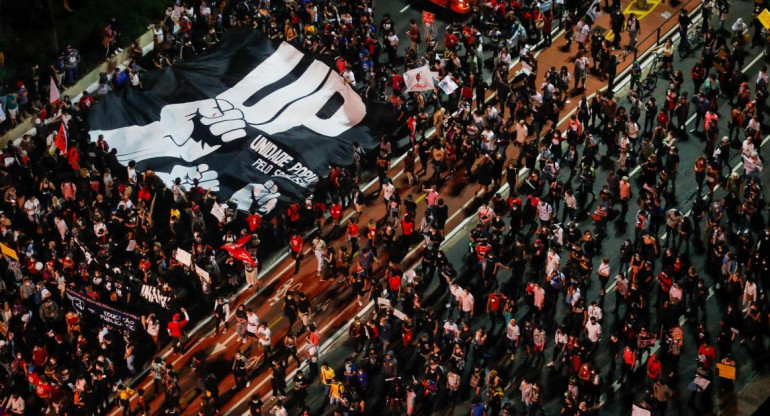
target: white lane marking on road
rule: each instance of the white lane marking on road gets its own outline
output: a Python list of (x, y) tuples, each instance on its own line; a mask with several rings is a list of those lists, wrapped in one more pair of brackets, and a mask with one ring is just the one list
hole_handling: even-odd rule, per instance
[(398, 12), (403, 13), (410, 8), (410, 6), (408, 3), (406, 6), (402, 8), (402, 9)]

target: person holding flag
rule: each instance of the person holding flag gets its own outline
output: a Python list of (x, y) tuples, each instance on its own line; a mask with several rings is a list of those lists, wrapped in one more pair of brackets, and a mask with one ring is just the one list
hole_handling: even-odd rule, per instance
[(250, 289), (256, 285), (256, 290), (260, 290), (257, 263), (249, 252), (244, 246), (251, 241), (253, 234), (246, 234), (234, 243), (222, 245), (221, 248), (227, 251), (232, 257), (241, 261), (244, 263), (244, 272), (247, 283)]

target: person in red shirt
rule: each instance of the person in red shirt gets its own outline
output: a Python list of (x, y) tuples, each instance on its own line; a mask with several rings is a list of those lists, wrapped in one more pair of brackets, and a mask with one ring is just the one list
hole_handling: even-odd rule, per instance
[(651, 380), (652, 383), (661, 376), (662, 370), (662, 362), (658, 359), (657, 354), (652, 354), (648, 360), (647, 365), (647, 375)]
[(146, 183), (140, 183), (140, 188), (138, 192), (138, 197), (137, 195), (138, 200), (145, 201), (143, 202), (148, 203), (152, 200), (152, 195)]
[(709, 341), (704, 341), (698, 349), (698, 360), (700, 365), (708, 369), (716, 358), (716, 351), (714, 347), (707, 342)]
[(620, 383), (624, 383), (626, 378), (627, 373), (633, 374), (635, 365), (637, 357), (635, 351), (629, 346), (625, 346), (622, 356), (623, 362), (621, 374), (620, 379)]
[(494, 330), (497, 321), (503, 319), (502, 312), (502, 307), (506, 299), (504, 295), (500, 293), (499, 288), (496, 287), (489, 295), (486, 307), (486, 311), (490, 318), (491, 324), (490, 333)]
[(388, 286), (389, 298), (393, 300), (399, 298), (401, 294), (402, 280), (400, 274), (394, 265), (392, 268), (388, 270)]
[(38, 384), (40, 383), (40, 376), (36, 373), (36, 369), (34, 368), (28, 368), (27, 371), (27, 380), (28, 384), (32, 389), (36, 389)]
[(349, 221), (347, 227), (347, 240), (351, 246), (351, 252), (353, 253), (357, 252), (359, 248), (358, 244), (358, 240), (360, 235), (360, 229), (357, 222), (357, 218), (355, 217)]
[(658, 114), (657, 117), (657, 123), (665, 128), (668, 128), (669, 121), (669, 117), (665, 110), (666, 109), (661, 109)]
[(38, 345), (34, 345), (32, 352), (32, 360), (35, 366), (39, 368), (44, 368), (48, 361), (49, 355), (46, 349)]
[(395, 70), (393, 70), (393, 74), (391, 78), (391, 87), (394, 93), (400, 94), (403, 89), (404, 85), (405, 87), (405, 82), (403, 77), (400, 73)]
[(184, 320), (179, 313), (173, 315), (172, 321), (168, 322), (167, 327), (168, 334), (172, 339), (174, 353), (181, 352), (183, 349), (184, 328), (189, 320), (189, 316), (185, 308), (181, 308), (181, 311), (184, 315)]
[(459, 42), (459, 38), (453, 31), (447, 30), (444, 37), (445, 48), (450, 51), (454, 51), (456, 47), (456, 46)]
[(330, 207), (330, 217), (332, 218), (334, 227), (339, 227), (342, 215), (342, 206), (339, 200), (335, 200)]
[(413, 219), (410, 214), (406, 213), (403, 217), (401, 222), (402, 232), (402, 237), (404, 244), (404, 248), (405, 248), (412, 244), (415, 224)]
[(320, 336), (314, 323), (310, 323), (308, 326), (309, 333), (307, 337), (307, 342), (317, 348), (320, 344)]
[(41, 414), (46, 414), (50, 411), (51, 405), (51, 398), (52, 388), (50, 384), (49, 384), (45, 375), (41, 375), (39, 381), (35, 387), (35, 392), (38, 397), (45, 405), (45, 407)]
[(476, 245), (475, 251), (479, 262), (482, 268), (482, 276), (486, 276), (487, 258), (487, 254), (493, 247), (486, 241), (482, 241)]
[(293, 200), (287, 209), (287, 216), (289, 225), (293, 225), (299, 220), (300, 216), (300, 207), (299, 203), (295, 200)]
[(297, 275), (300, 269), (300, 261), (302, 257), (302, 249), (304, 244), (304, 240), (300, 234), (295, 232), (290, 239), (290, 247), (293, 257), (295, 261), (295, 267), (294, 274)]

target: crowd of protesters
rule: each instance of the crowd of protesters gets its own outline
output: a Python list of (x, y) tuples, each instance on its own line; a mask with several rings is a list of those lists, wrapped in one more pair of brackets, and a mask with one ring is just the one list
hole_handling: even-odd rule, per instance
[[(767, 69), (763, 66), (756, 75), (741, 73), (747, 50), (762, 43), (749, 43), (748, 28), (740, 19), (732, 28), (712, 25), (711, 8), (719, 8), (721, 23), (726, 19), (728, 3), (705, 1), (702, 56), (693, 68), (675, 68), (671, 42), (664, 44), (661, 78), (671, 80), (665, 97), (642, 98), (642, 90), (629, 91), (626, 105), (612, 92), (596, 94), (590, 102), (584, 97), (562, 131), (556, 123), (567, 100), (581, 93), (588, 75), (613, 83), (621, 39), (634, 49), (640, 24), (634, 15), (627, 18), (610, 5), (614, 43), (591, 30), (591, 22), (567, 6), (567, 44), (579, 43), (573, 70), (550, 68), (541, 84), (529, 76), (509, 78), (508, 65), (515, 54), (537, 72), (537, 61), (527, 45), (500, 44), (494, 55), (495, 74), (489, 86), (477, 76), (481, 64), (475, 42), (483, 39), (484, 25), (448, 26), (443, 43), (426, 41), (427, 57), (405, 57), (407, 70), (414, 61), (454, 77), (462, 89), (446, 103), (433, 94), (404, 96), (400, 70), (390, 77), (390, 102), (407, 120), (413, 143), (403, 163), (408, 184), (422, 186), (428, 208), (419, 212), (411, 195), (399, 195), (389, 177), (390, 143), (383, 141), (377, 158), (385, 218), (365, 224), (349, 223), (347, 240), (361, 254), (352, 262), (345, 247), (333, 247), (319, 236), (314, 241), (319, 279), (346, 278), (359, 304), (368, 297), (379, 304), (373, 317), (352, 322), (347, 336), (354, 354), (340, 363), (311, 364), (310, 380), (318, 376), (323, 388), (322, 409), (304, 408), (305, 415), (323, 411), (329, 405), (339, 414), (368, 414), (372, 405), (389, 414), (429, 414), (466, 398), (471, 400), (470, 414), (544, 414), (543, 396), (564, 397), (561, 415), (595, 414), (603, 396), (616, 382), (623, 388), (642, 382), (636, 405), (657, 415), (665, 414), (670, 399), (680, 394), (694, 410), (710, 410), (712, 392), (732, 390), (730, 371), (737, 366), (731, 351), (739, 345), (756, 354), (767, 348), (768, 312), (762, 291), (768, 286), (770, 232), (761, 185), (763, 162), (759, 152), (767, 89)], [(441, 249), (448, 213), (443, 197), (444, 185), (457, 174), (475, 181), (479, 223), (469, 235), (469, 254), (463, 259), (447, 257)], [(271, 413), (279, 415), (306, 403), (309, 375), (302, 373), (294, 383), (294, 395), (275, 390)], [(691, 213), (685, 214), (675, 186), (679, 169), (693, 169), (697, 187)], [(543, 27), (531, 9), (513, 8), (514, 31), (497, 37), (512, 40), (521, 26), (525, 35)], [(680, 166), (679, 142), (698, 136), (705, 146), (694, 166)], [(610, 221), (630, 237), (608, 257), (603, 243)], [(565, 375), (563, 384), (545, 386), (525, 375), (542, 366)], [(422, 245), (420, 266), (415, 269), (395, 261), (416, 244)], [(697, 350), (695, 372), (681, 375), (679, 358), (687, 348)], [(686, 10), (677, 17), (680, 33), (687, 34), (692, 23)], [(714, 293), (719, 299), (718, 314), (706, 313), (706, 302)], [(691, 263), (693, 246), (705, 252), (706, 264)], [(510, 377), (508, 364), (524, 360), (525, 370)], [(674, 381), (694, 376), (690, 391), (681, 391)], [(497, 18), (495, 2), (483, 10), (491, 23)], [(734, 171), (729, 154), (739, 154), (743, 169)], [(719, 121), (718, 110), (727, 101), (731, 114)], [(610, 368), (596, 366), (597, 356), (609, 357)], [(481, 99), (490, 89), (497, 94), (489, 106)], [(696, 114), (695, 129), (686, 132), (686, 120)], [(706, 324), (719, 321), (719, 332), (710, 334)], [(604, 183), (597, 183), (597, 169), (608, 171)], [(508, 198), (495, 191), (506, 183), (510, 191)], [(259, 414), (261, 401), (255, 397), (251, 414)], [(375, 392), (372, 381), (379, 378), (385, 387)], [(682, 71), (691, 71), (693, 85), (686, 83)], [(458, 275), (470, 265), (472, 280)], [(517, 158), (509, 159), (508, 145), (516, 147)], [(528, 177), (518, 178), (521, 167), (529, 168)], [(598, 287), (597, 295), (588, 299), (590, 286)], [(431, 57), (442, 48), (445, 61)], [(582, 51), (592, 51), (594, 67)], [(439, 301), (431, 290), (438, 281)], [(636, 166), (640, 177), (631, 179)], [(625, 222), (630, 209), (634, 220)]]
[[(148, 414), (144, 390), (135, 392), (121, 383), (149, 362), (156, 395), (163, 393), (165, 414), (180, 414), (182, 392), (172, 364), (148, 359), (169, 339), (177, 352), (186, 348), (185, 327), (196, 311), (184, 309), (186, 299), (203, 304), (197, 315), (215, 313), (217, 329), (234, 315), (240, 341), (286, 357), (272, 363), (273, 374), (284, 374), (289, 358), (308, 361), (309, 373), (298, 372), (288, 389), (281, 377), (274, 377), (270, 414), (315, 414), (330, 408), (341, 414), (371, 414), (372, 379), (385, 380), (384, 405), (390, 414), (429, 414), (445, 403), (435, 398), (472, 398), (471, 415), (542, 414), (544, 392), (565, 392), (562, 415), (590, 415), (614, 379), (626, 384), (646, 376), (648, 389), (639, 405), (662, 415), (672, 394), (686, 394), (667, 384), (679, 374), (678, 358), (687, 344), (698, 350), (697, 376), (727, 390), (730, 382), (715, 377), (715, 363), (735, 366), (730, 350), (739, 342), (751, 351), (763, 351), (769, 322), (764, 297), (770, 265), (770, 230), (755, 225), (765, 223), (760, 138), (767, 92), (766, 67), (756, 76), (740, 72), (746, 49), (751, 49), (743, 20), (729, 28), (706, 12), (727, 2), (704, 1), (704, 17), (723, 25), (703, 24), (703, 55), (693, 69), (668, 67), (671, 84), (665, 97), (646, 99), (631, 91), (627, 110), (611, 92), (584, 99), (562, 130), (558, 124), (563, 107), (578, 95), (591, 74), (613, 83), (621, 36), (633, 46), (640, 25), (635, 17), (624, 19), (612, 4), (614, 43), (594, 33), (585, 14), (590, 2), (566, 1), (562, 9), (568, 49), (574, 40), (580, 51), (571, 68), (553, 68), (537, 83), (538, 64), (529, 45), (550, 46), (554, 15), (522, 2), (487, 2), (465, 23), (436, 28), (411, 22), (406, 34), (396, 33), (393, 18), (385, 15), (377, 24), (371, 2), (192, 2), (171, 5), (163, 22), (153, 26), (155, 47), (151, 65), (159, 69), (211, 47), (228, 27), (249, 26), (273, 39), (291, 41), (329, 60), (352, 87), (370, 99), (386, 99), (412, 139), (403, 164), (408, 183), (422, 187), (429, 208), (419, 213), (412, 197), (400, 195), (389, 176), (395, 137), (384, 137), (373, 158), (358, 148), (351, 148), (351, 167), (333, 167), (307, 201), (296, 201), (269, 222), (246, 245), (254, 259), (261, 260), (260, 239), (287, 245), (299, 265), (305, 243), (301, 233), (327, 219), (346, 230), (345, 244), (338, 245), (321, 232), (309, 242), (316, 258), (318, 278), (346, 280), (358, 303), (383, 298), (410, 318), (401, 320), (386, 306), (350, 326), (349, 339), (356, 354), (343, 362), (326, 362), (318, 350), (320, 338), (309, 317), (312, 303), (302, 292), (287, 295), (283, 307), (293, 331), (278, 341), (246, 304), (231, 312), (226, 295), (245, 281), (256, 286), (258, 270), (216, 249), (253, 232), (245, 216), (231, 210), (223, 223), (208, 215), (217, 195), (196, 185), (164, 184), (153, 172), (120, 165), (104, 141), (88, 142), (88, 111), (110, 89), (141, 88), (141, 49), (131, 44), (134, 61), (126, 69), (103, 75), (96, 92), (46, 111), (67, 123), (70, 135), (66, 154), (56, 146), (56, 130), (40, 122), (35, 132), (4, 148), (0, 177), (3, 254), (0, 407), (9, 414), (102, 414), (114, 396), (125, 413)], [(449, 213), (442, 194), (456, 174), (475, 182), (479, 224), (470, 234), (469, 253), (464, 259), (449, 258), (440, 250)], [(114, 308), (140, 314), (142, 328), (134, 332), (87, 320), (70, 307), (67, 289)], [(424, 64), (461, 85), (455, 93), (406, 93), (402, 72)], [(357, 184), (365, 171), (375, 171), (380, 180), (378, 204), (385, 204), (386, 216), (380, 221), (341, 223), (343, 209), (361, 213), (368, 208)], [(543, 386), (525, 377), (507, 379), (500, 360), (550, 368), (566, 375), (566, 384)], [(694, 135), (703, 135), (705, 150), (693, 167), (679, 165), (678, 144), (687, 134), (683, 127), (690, 113), (698, 115)], [(204, 371), (205, 356), (191, 362), (203, 390), (201, 415), (219, 411), (217, 379)], [(684, 215), (675, 194), (679, 169), (694, 169), (698, 189), (691, 215)], [(609, 219), (617, 216), (630, 237), (611, 258), (599, 258)], [(239, 351), (232, 360), (237, 389), (245, 387), (260, 373), (247, 372), (247, 358)], [(210, 282), (177, 261), (175, 248), (192, 246), (193, 261), (211, 274)], [(140, 300), (140, 286), (151, 285), (172, 300), (167, 310)], [(315, 379), (323, 385), (323, 410), (304, 407)], [(393, 261), (418, 244), (422, 246), (420, 268)], [(705, 313), (710, 286), (719, 294), (721, 317)], [(509, 65), (518, 56), (532, 71), (509, 80)], [(708, 265), (689, 264), (691, 246), (706, 249)], [(429, 306), (426, 291), (437, 278), (442, 298)], [(465, 261), (477, 272), (472, 282), (458, 278)], [(692, 406), (700, 406), (712, 387), (691, 393)], [(732, 173), (730, 153), (740, 153), (744, 169)], [(610, 369), (593, 367), (603, 350), (610, 356)], [(252, 414), (263, 414), (263, 403), (256, 396), (250, 403)], [(720, 319), (720, 333), (709, 335), (705, 323)], [(727, 100), (733, 109), (729, 117), (716, 111)], [(490, 83), (481, 78), (485, 64), (494, 69)], [(411, 43), (403, 55), (398, 48), (400, 35)], [(590, 285), (600, 285), (598, 297), (587, 299)], [(597, 183), (597, 169), (608, 169), (605, 183)], [(637, 221), (625, 225), (622, 220), (630, 209)], [(656, 338), (660, 349), (652, 354), (648, 340)], [(493, 49), (492, 62), (484, 61), (483, 49)], [(482, 99), (492, 90), (497, 97), (488, 104)], [(639, 180), (630, 178), (633, 167), (640, 166)], [(29, 113), (45, 109), (26, 102)], [(692, 89), (682, 71), (691, 70)], [(690, 23), (682, 17), (683, 34)], [(496, 192), (505, 185), (509, 196)], [(128, 401), (137, 392), (139, 404)]]

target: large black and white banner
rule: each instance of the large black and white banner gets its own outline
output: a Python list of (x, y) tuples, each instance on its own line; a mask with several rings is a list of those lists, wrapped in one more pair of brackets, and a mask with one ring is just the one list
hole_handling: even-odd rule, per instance
[(285, 42), (277, 46), (256, 32), (238, 30), (230, 32), (217, 47), (195, 58), (149, 74), (143, 81), (144, 90), (128, 89), (110, 94), (93, 109), (89, 117), (91, 141), (103, 135), (110, 147), (116, 149), (118, 160), (125, 165), (134, 160), (140, 170), (150, 167), (169, 185), (177, 176), (188, 186), (196, 178), (204, 188), (215, 190), (222, 199), (236, 199), (240, 209), (257, 208), (261, 214), (269, 214), (280, 199), (301, 198), (305, 190), (313, 189), (319, 177), (327, 172), (329, 163), (347, 165), (352, 162), (353, 142), (357, 141), (365, 148), (373, 148), (377, 142), (370, 130), (382, 114), (367, 114), (367, 105), (339, 74), (323, 62)]
[(66, 289), (66, 296), (70, 300), (73, 307), (78, 314), (90, 316), (117, 328), (128, 330), (132, 332), (142, 327), (140, 317), (111, 307), (88, 297), (71, 289)]
[(169, 309), (171, 297), (163, 293), (163, 291), (158, 287), (145, 284), (142, 284), (140, 291), (140, 296), (148, 302), (158, 305), (165, 309)]

